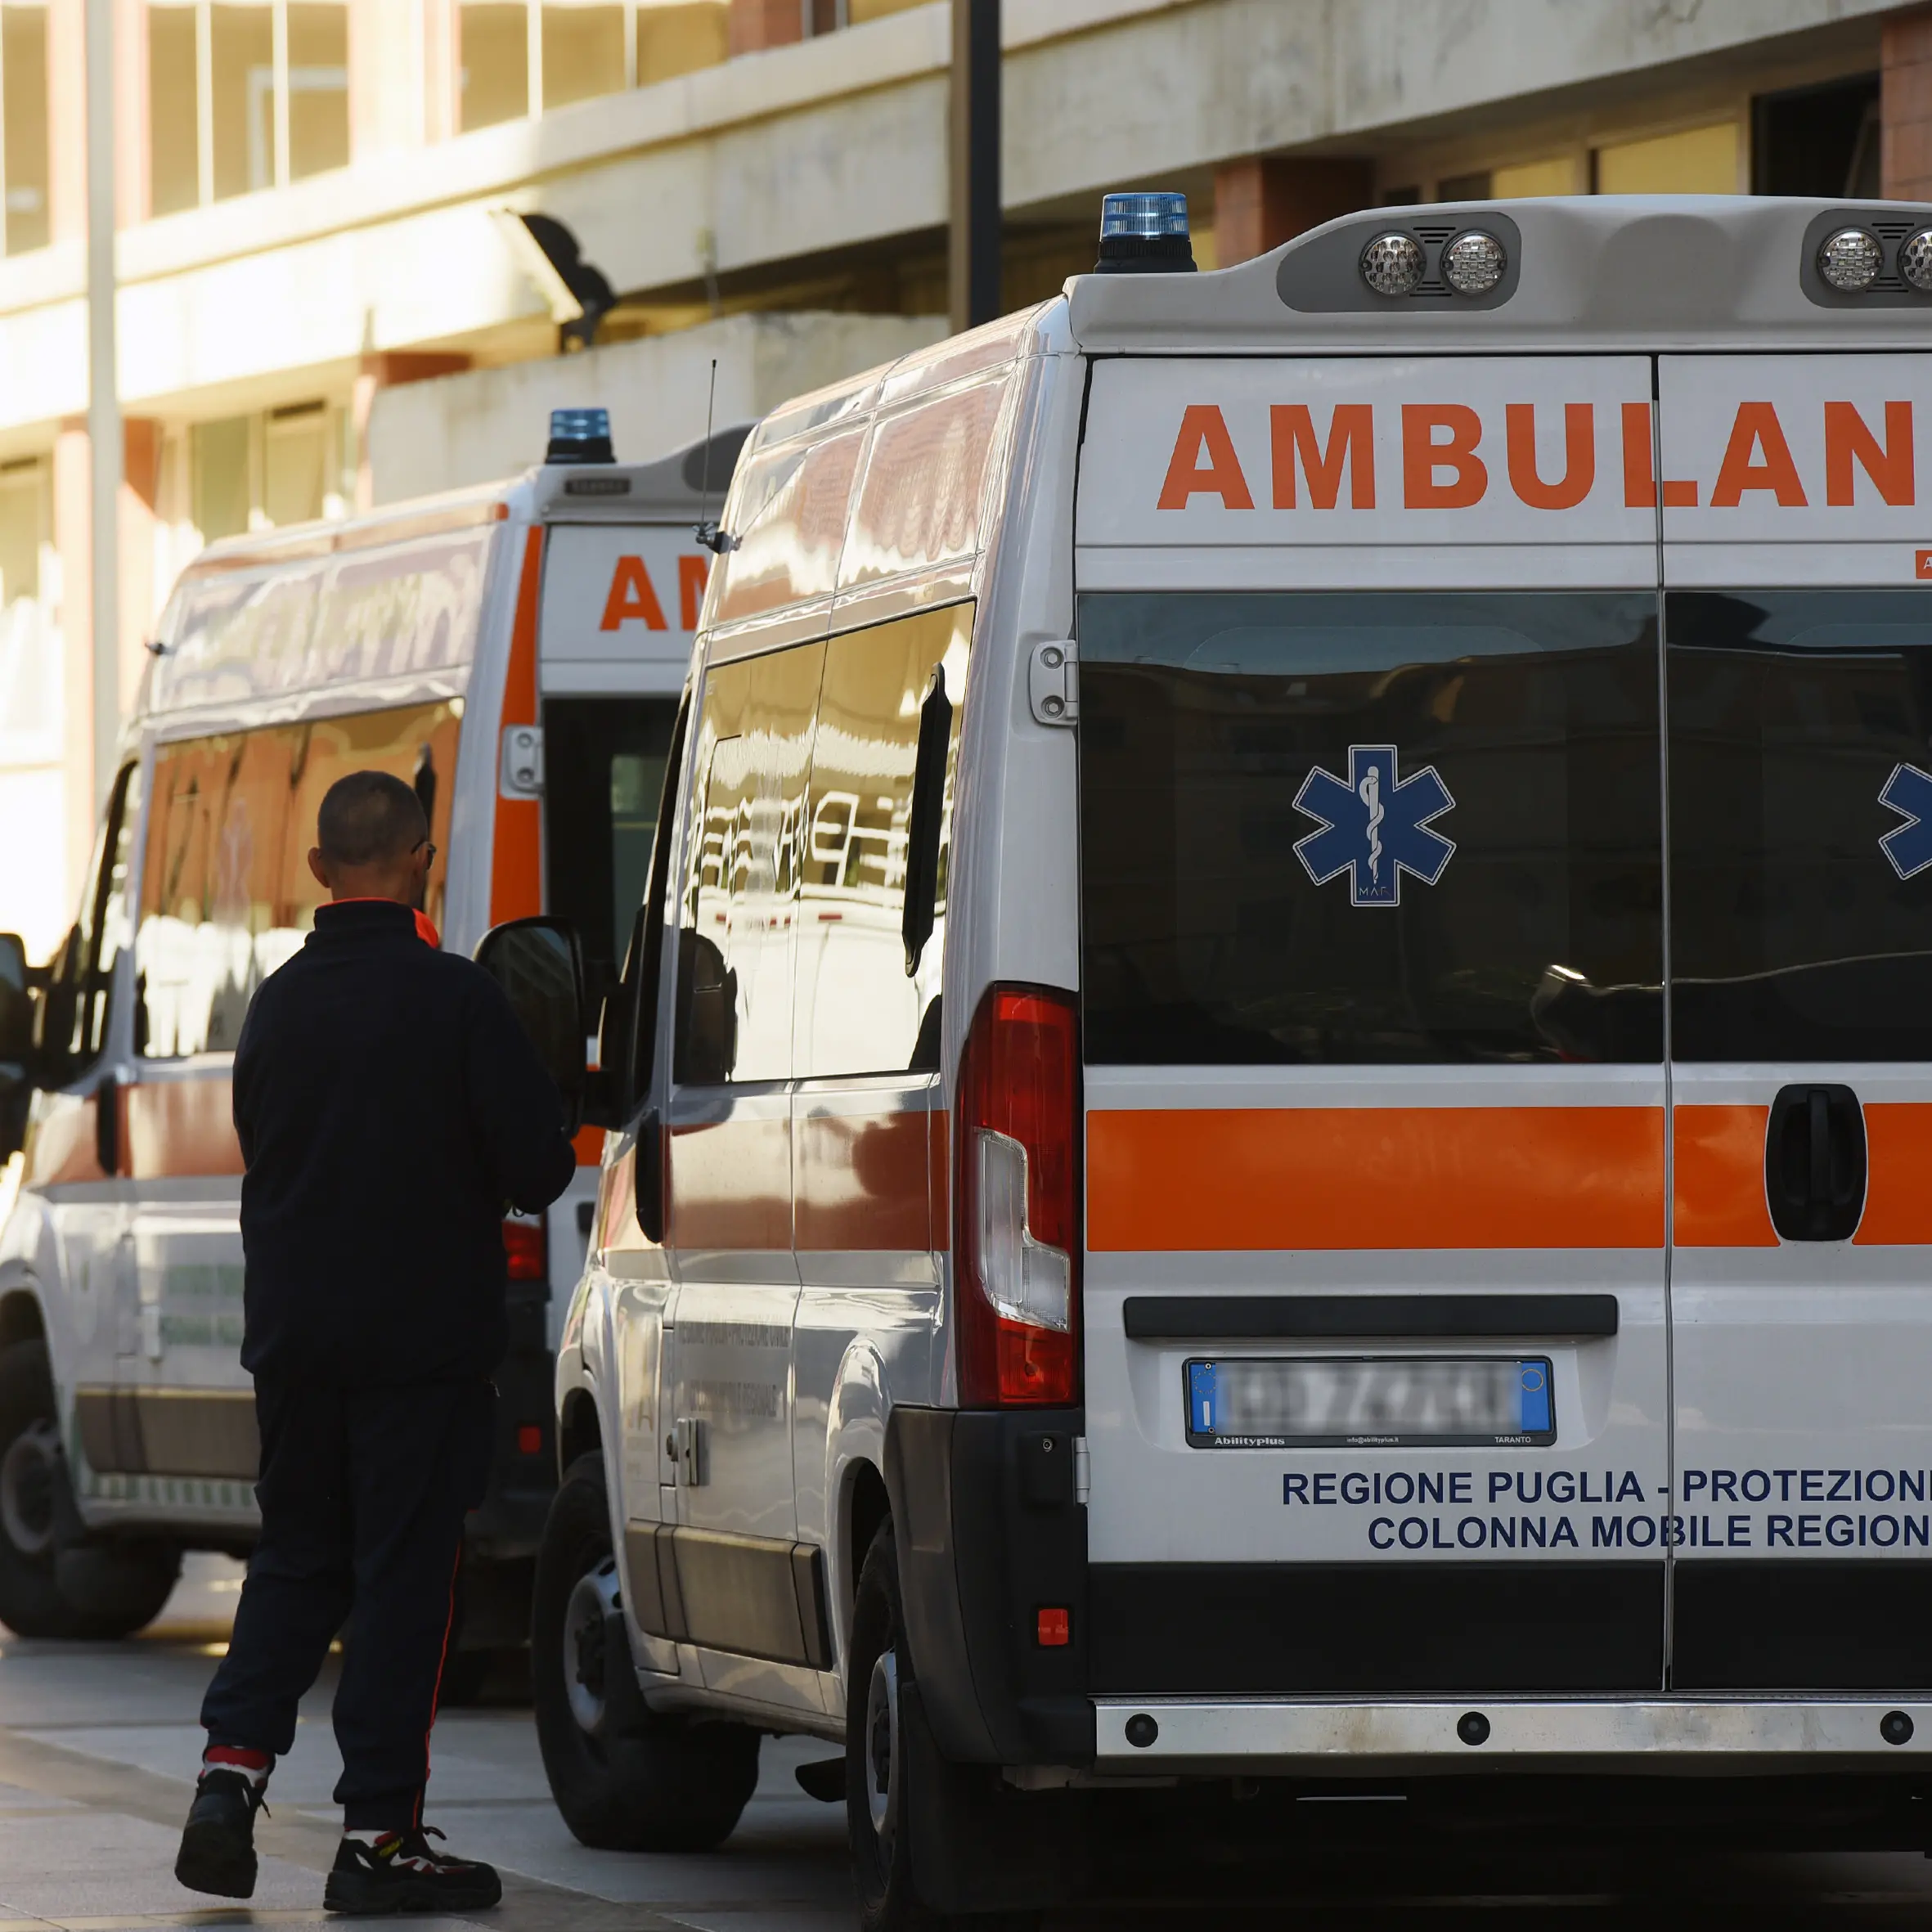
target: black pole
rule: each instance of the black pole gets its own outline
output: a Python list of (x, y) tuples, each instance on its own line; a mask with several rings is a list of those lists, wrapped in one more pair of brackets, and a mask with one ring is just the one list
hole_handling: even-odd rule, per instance
[(1000, 74), (1000, 0), (951, 0), (953, 27), (950, 142), (950, 294), (951, 324), (957, 331), (992, 320), (1004, 312), (1001, 286)]

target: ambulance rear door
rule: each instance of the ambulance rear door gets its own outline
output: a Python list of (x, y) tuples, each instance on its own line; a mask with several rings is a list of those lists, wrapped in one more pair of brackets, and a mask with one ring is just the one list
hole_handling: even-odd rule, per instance
[(1086, 1200), (1085, 1392), (1090, 1471), (1089, 1660), (1103, 1737), (1150, 1693), (1201, 1697), (1656, 1692), (1664, 1680), (1668, 1444), (1660, 674), (1648, 358), (1109, 359), (1094, 366), (1077, 519)]
[(1660, 362), (1669, 721), (1670, 1038), (1675, 1174), (1672, 1261), (1675, 1414), (1683, 1540), (1674, 1553), (1673, 1683), (1687, 1691), (1909, 1691), (1932, 1685), (1932, 521), (1921, 499), (1932, 474), (1931, 357), (1892, 354), (1664, 357)]

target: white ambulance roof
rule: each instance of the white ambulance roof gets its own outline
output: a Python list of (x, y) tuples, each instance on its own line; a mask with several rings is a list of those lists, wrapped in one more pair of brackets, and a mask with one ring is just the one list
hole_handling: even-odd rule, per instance
[[(1889, 278), (1864, 294), (1840, 294), (1822, 283), (1814, 259), (1821, 239), (1840, 226), (1862, 225), (1894, 241), (1932, 222), (1932, 205), (1835, 201), (1741, 196), (1587, 196), (1368, 209), (1326, 224), (1258, 258), (1213, 274), (1084, 275), (1067, 284), (1071, 330), (1077, 347), (1089, 353), (1498, 352), (1741, 346), (1827, 348), (1924, 344), (1932, 301)], [(1476, 225), (1494, 231), (1509, 250), (1511, 267), (1496, 294), (1473, 303), (1427, 285), (1413, 297), (1379, 298), (1360, 279), (1360, 254), (1375, 235), (1400, 228), (1437, 241)]]

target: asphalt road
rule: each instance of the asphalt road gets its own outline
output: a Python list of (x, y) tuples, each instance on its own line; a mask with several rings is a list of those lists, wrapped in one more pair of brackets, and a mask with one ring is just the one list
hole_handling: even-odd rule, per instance
[[(333, 1856), (338, 1822), (328, 1798), (337, 1770), (325, 1680), (306, 1705), (296, 1749), (278, 1769), (258, 1835), (265, 1858), (252, 1907), (236, 1911), (177, 1886), (171, 1863), (201, 1743), (195, 1714), (239, 1587), (235, 1565), (195, 1558), (164, 1617), (139, 1640), (111, 1646), (0, 1642), (0, 1932), (119, 1932), (122, 1927), (319, 1924), (321, 1876)], [(1915, 1855), (1667, 1858), (1639, 1842), (1606, 1854), (1539, 1842), (1447, 1857), (1387, 1845), (1319, 1847), (1288, 1871), (1278, 1903), (1236, 1903), (1211, 1871), (1176, 1871), (1168, 1900), (1058, 1919), (1048, 1932), (1349, 1927), (1350, 1932), (1453, 1932), (1467, 1925), (1611, 1929), (1932, 1926), (1932, 1862)], [(452, 1849), (505, 1868), (505, 1905), (478, 1921), (507, 1932), (654, 1932), (676, 1926), (717, 1932), (849, 1932), (854, 1923), (843, 1864), (842, 1813), (798, 1791), (793, 1767), (825, 1751), (820, 1743), (766, 1742), (760, 1786), (738, 1831), (720, 1853), (694, 1858), (592, 1853), (575, 1844), (550, 1806), (528, 1710), (508, 1686), (492, 1704), (444, 1714), (434, 1733), (429, 1820), (448, 1832)]]

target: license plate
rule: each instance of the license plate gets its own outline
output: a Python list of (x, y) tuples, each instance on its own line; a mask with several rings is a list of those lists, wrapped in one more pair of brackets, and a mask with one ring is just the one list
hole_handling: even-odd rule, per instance
[(1406, 1356), (1396, 1358), (1283, 1358), (1189, 1360), (1184, 1368), (1188, 1444), (1204, 1449), (1278, 1448), (1328, 1445), (1443, 1445), (1537, 1446), (1553, 1442), (1557, 1437), (1548, 1359)]

